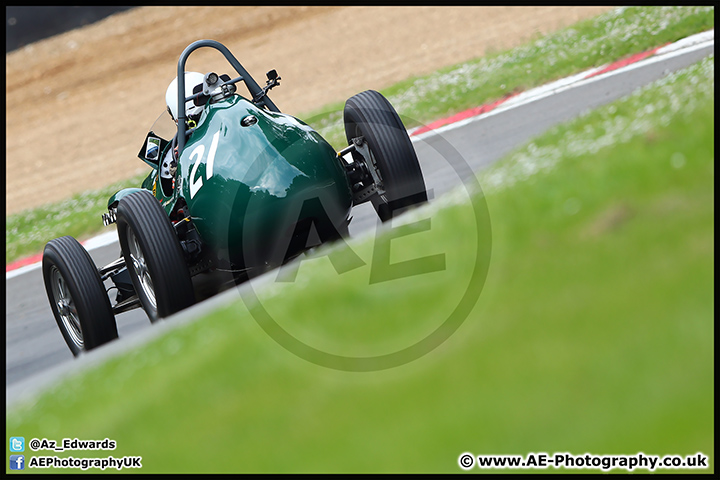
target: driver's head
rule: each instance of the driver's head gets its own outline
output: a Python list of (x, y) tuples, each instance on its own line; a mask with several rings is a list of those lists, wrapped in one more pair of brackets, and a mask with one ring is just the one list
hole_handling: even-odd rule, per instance
[[(175, 122), (178, 120), (178, 82), (176, 77), (169, 85), (166, 92), (166, 103), (168, 111)], [(197, 85), (203, 83), (204, 74), (196, 72), (185, 72), (184, 86), (185, 90), (185, 98), (190, 97), (193, 93), (193, 88)], [(185, 112), (187, 117), (192, 120), (197, 121), (202, 113), (202, 107), (194, 105), (195, 104), (191, 101), (185, 103)]]

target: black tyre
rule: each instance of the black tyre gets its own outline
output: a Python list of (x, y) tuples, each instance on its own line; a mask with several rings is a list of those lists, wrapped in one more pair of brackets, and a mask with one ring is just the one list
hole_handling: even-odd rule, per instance
[(66, 236), (50, 241), (44, 248), (42, 264), (43, 278), (51, 309), (64, 339), (74, 356), (102, 345), (118, 337), (116, 322), (109, 299), (97, 269), (91, 257), (82, 245), (72, 237)]
[[(406, 130), (400, 118), (388, 100), (377, 91), (367, 90), (348, 99), (344, 108), (344, 122), (347, 141), (351, 144), (354, 138), (363, 137), (369, 149), (371, 158), (363, 160), (373, 163), (381, 178), (381, 183), (378, 187), (379, 192), (370, 197), (374, 207), (382, 221), (387, 221), (396, 213), (410, 206), (427, 202), (427, 193), (421, 169), (416, 154)], [(357, 162), (359, 155), (357, 151), (352, 153)]]
[(195, 296), (190, 274), (178, 239), (170, 221), (157, 199), (149, 192), (143, 190), (124, 197), (119, 202), (117, 212), (117, 225), (119, 241), (133, 285), (143, 308), (152, 322), (175, 313), (194, 304)]

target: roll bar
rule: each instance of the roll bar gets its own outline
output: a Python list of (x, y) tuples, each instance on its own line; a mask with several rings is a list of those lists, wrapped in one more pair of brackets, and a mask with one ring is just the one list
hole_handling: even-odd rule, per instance
[[(186, 137), (187, 133), (186, 129), (187, 117), (184, 106), (187, 100), (185, 97), (185, 83), (184, 78), (185, 66), (187, 59), (192, 52), (203, 47), (209, 47), (217, 50), (224, 55), (226, 59), (243, 79), (253, 99), (258, 98), (263, 92), (261, 88), (247, 71), (225, 46), (216, 41), (204, 39), (196, 41), (186, 47), (179, 58), (177, 70), (178, 88), (178, 112), (177, 135), (178, 157), (182, 152), (186, 142)], [(279, 110), (268, 96), (264, 95), (257, 103), (260, 107), (264, 106), (274, 112), (280, 112)]]

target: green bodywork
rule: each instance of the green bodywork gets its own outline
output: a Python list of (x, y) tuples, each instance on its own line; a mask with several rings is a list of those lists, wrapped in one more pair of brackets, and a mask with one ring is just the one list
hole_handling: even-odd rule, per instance
[[(153, 192), (169, 216), (182, 198), (204, 245), (212, 248), (219, 258), (225, 258), (237, 265), (262, 265), (277, 264), (278, 256), (286, 251), (289, 238), (296, 229), (296, 224), (312, 222), (319, 233), (330, 221), (334, 229), (341, 232), (346, 229), (352, 204), (352, 195), (341, 159), (329, 143), (310, 127), (292, 116), (260, 109), (239, 95), (234, 96), (206, 106), (196, 128), (189, 136), (179, 159), (174, 190), (164, 193), (156, 168), (144, 181), (142, 187)], [(139, 189), (124, 189), (110, 199), (109, 207), (124, 196)], [(250, 116), (249, 120), (244, 127), (241, 122)]]

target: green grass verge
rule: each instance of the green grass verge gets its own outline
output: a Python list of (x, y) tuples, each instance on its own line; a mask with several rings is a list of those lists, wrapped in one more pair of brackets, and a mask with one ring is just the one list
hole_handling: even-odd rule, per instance
[[(383, 91), (403, 118), (406, 126), (411, 127), (502, 97), (512, 92), (525, 90), (558, 78), (706, 30), (714, 28), (714, 7), (630, 7), (617, 9), (507, 52), (491, 54), (473, 61), (446, 68), (430, 75), (408, 79)], [(139, 185), (142, 178), (133, 178), (110, 187), (90, 191), (59, 204), (50, 205), (8, 216), (6, 227), (6, 263), (40, 251), (49, 240), (65, 234), (85, 238), (103, 230), (99, 215), (105, 212), (107, 198), (121, 187)], [(345, 145), (342, 126), (342, 103), (336, 103), (299, 117), (308, 122), (338, 149)]]
[[(119, 442), (113, 456), (142, 455), (144, 472), (460, 472), (456, 459), (463, 452), (482, 454), (570, 453), (679, 455), (706, 454), (714, 471), (713, 331), (714, 57), (544, 134), (479, 175), (486, 197), (475, 191), (470, 202), (461, 189), (406, 218), (409, 235), (392, 240), (392, 263), (444, 253), (447, 269), (368, 286), (375, 240), (366, 237), (350, 240), (350, 247), (367, 265), (339, 275), (325, 256), (301, 262), (295, 283), (274, 283), (256, 291), (263, 305), (294, 338), (331, 354), (359, 356), (381, 355), (411, 344), (434, 330), (465, 288), (476, 252), (472, 207), (486, 203), (492, 223), (492, 255), (487, 282), (478, 303), (454, 335), (421, 359), (393, 369), (360, 373), (322, 367), (297, 357), (268, 336), (240, 300), (49, 390), (32, 403), (7, 411), (6, 437), (112, 439)], [(335, 253), (339, 265), (352, 256), (348, 248), (318, 251)], [(422, 218), (431, 218), (431, 230), (413, 229)], [(102, 455), (73, 451), (74, 457)]]
[(81, 241), (109, 229), (102, 224), (101, 214), (106, 213), (108, 198), (119, 190), (131, 186), (139, 186), (148, 173), (144, 173), (97, 190), (89, 190), (58, 203), (49, 204), (8, 216), (6, 220), (6, 263), (41, 252), (47, 242), (55, 238), (66, 235), (71, 235)]

